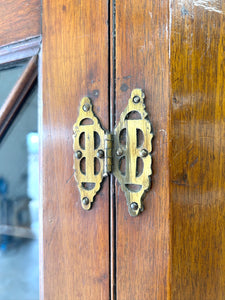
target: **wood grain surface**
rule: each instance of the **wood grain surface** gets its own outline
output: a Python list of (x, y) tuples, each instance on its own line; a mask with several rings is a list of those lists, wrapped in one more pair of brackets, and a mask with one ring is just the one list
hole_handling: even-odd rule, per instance
[[(178, 299), (182, 300), (205, 299), (223, 299), (225, 292), (225, 263), (224, 242), (225, 208), (224, 198), (225, 128), (224, 82), (225, 66), (225, 8), (222, 1), (164, 1), (130, 0), (110, 2), (110, 17), (106, 1), (77, 1), (67, 0), (51, 1), (43, 0), (43, 70), (42, 87), (43, 91), (42, 166), (43, 243), (41, 249), (43, 256), (41, 279), (41, 299), (108, 299), (110, 294), (109, 284), (111, 276), (111, 299), (125, 300), (142, 299)], [(125, 197), (117, 183), (115, 192), (110, 192), (111, 202), (109, 207), (109, 191), (106, 181), (91, 211), (86, 213), (81, 207), (78, 190), (73, 178), (72, 161), (72, 126), (77, 117), (80, 99), (87, 94), (93, 99), (95, 111), (104, 127), (108, 128), (108, 106), (111, 110), (110, 126), (112, 131), (115, 115), (117, 124), (120, 116), (126, 105), (133, 88), (142, 88), (146, 95), (146, 108), (149, 114), (154, 134), (152, 158), (153, 162), (152, 187), (144, 199), (145, 211), (135, 218), (129, 216)], [(108, 79), (109, 71), (111, 88), (108, 103)], [(111, 39), (109, 44), (108, 33)]]
[(171, 94), (170, 131), (171, 142), (170, 147), (170, 175), (172, 232), (171, 236), (172, 254), (171, 299), (189, 300), (198, 299), (210, 300), (214, 299), (221, 300), (225, 297), (225, 170), (225, 44), (225, 1), (184, 1), (172, 0), (171, 20), (172, 24), (171, 33)]
[(79, 104), (83, 96), (90, 96), (94, 105), (94, 110), (104, 127), (108, 129), (108, 8), (107, 1), (77, 0), (57, 0), (51, 1), (43, 0), (43, 49), (42, 72), (43, 76), (40, 83), (42, 87), (43, 106), (41, 136), (42, 134), (41, 157), (42, 174), (40, 179), (43, 183), (42, 190), (42, 221), (43, 233), (41, 252), (43, 259), (41, 270), (41, 299), (48, 300), (77, 299), (92, 300), (109, 299), (109, 220), (108, 181), (106, 180), (101, 191), (96, 198), (93, 208), (89, 211), (84, 211), (81, 206), (79, 192), (73, 176), (72, 128), (78, 116)]
[(129, 215), (125, 197), (118, 184), (116, 190), (116, 256), (117, 300), (146, 299), (169, 299), (169, 260), (170, 256), (169, 247), (170, 239), (169, 216), (169, 164), (168, 160), (169, 96), (169, 1), (127, 0), (125, 1), (116, 1), (116, 17), (115, 21), (116, 27), (116, 118), (118, 123), (120, 115), (127, 105), (131, 92), (135, 88), (141, 88), (145, 91), (146, 99), (146, 109), (149, 114), (154, 134), (152, 155), (153, 163), (152, 188), (146, 195), (144, 202), (145, 210), (139, 217), (133, 217)]
[(41, 0), (16, 0), (18, 1), (12, 0), (8, 0), (6, 1), (1, 1), (0, 4), (0, 46), (2, 46), (13, 42), (30, 38), (41, 34)]

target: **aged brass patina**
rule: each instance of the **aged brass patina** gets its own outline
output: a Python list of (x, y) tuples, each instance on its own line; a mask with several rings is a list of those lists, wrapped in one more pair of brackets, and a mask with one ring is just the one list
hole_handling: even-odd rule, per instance
[[(74, 152), (74, 163), (75, 177), (78, 183), (81, 198), (81, 202), (82, 206), (85, 210), (89, 210), (93, 201), (94, 197), (99, 190), (103, 177), (104, 164), (104, 160), (99, 157), (101, 152), (104, 157), (104, 131), (101, 127), (98, 120), (93, 113), (91, 101), (88, 97), (84, 97), (81, 101), (80, 109), (78, 118), (76, 122), (73, 127), (73, 138), (74, 142), (73, 146)], [(95, 167), (96, 160), (98, 160), (99, 167), (97, 171)]]
[(151, 132), (151, 127), (145, 107), (144, 101), (145, 95), (141, 89), (134, 89), (131, 94), (127, 107), (121, 115), (120, 121), (113, 134), (104, 131), (101, 127), (98, 120), (94, 115), (92, 108), (91, 100), (85, 96), (82, 100), (80, 108), (79, 117), (73, 127), (74, 135), (73, 134), (74, 142), (73, 148), (74, 152), (74, 163), (75, 177), (78, 183), (81, 197), (81, 201), (83, 209), (90, 210), (94, 197), (99, 190), (103, 179), (107, 174), (112, 172), (120, 182), (121, 188), (125, 193), (129, 212), (131, 216), (137, 216), (143, 209), (142, 199), (145, 191), (149, 189), (150, 185), (150, 175), (152, 174), (151, 165), (152, 161), (151, 156), (153, 135)]
[[(122, 189), (126, 196), (129, 213), (133, 216), (137, 216), (143, 209), (142, 199), (144, 192), (150, 187), (150, 181), (149, 177), (152, 173), (151, 165), (152, 161), (150, 154), (152, 150), (152, 141), (153, 135), (151, 132), (151, 124), (146, 118), (148, 115), (145, 109), (144, 99), (145, 95), (141, 89), (134, 89), (131, 94), (131, 97), (128, 102), (128, 105), (121, 115), (119, 124), (117, 126), (114, 131), (114, 153), (121, 153), (121, 155), (114, 155), (113, 160), (113, 173), (120, 183)], [(122, 160), (124, 160), (124, 171), (121, 167)], [(138, 164), (143, 166), (139, 171)], [(124, 140), (120, 133), (124, 132)]]

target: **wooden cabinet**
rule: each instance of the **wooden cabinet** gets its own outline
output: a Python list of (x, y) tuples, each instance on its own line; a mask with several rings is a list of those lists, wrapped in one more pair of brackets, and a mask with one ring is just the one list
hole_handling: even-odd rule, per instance
[[(224, 97), (225, 55), (225, 7), (223, 1), (171, 1), (127, 0), (121, 1), (43, 0), (42, 38), (42, 52), (40, 61), (41, 117), (41, 187), (42, 201), (41, 218), (42, 222), (41, 269), (41, 298), (46, 300), (69, 299), (116, 299), (120, 300), (137, 299), (224, 299), (225, 289), (225, 242), (224, 237), (225, 213), (224, 180), (225, 144), (224, 140), (225, 101)], [(78, 189), (73, 176), (73, 162), (72, 129), (78, 115), (80, 100), (86, 95), (92, 99), (95, 111), (104, 127), (112, 131), (127, 103), (133, 88), (144, 89), (146, 97), (146, 109), (149, 113), (154, 134), (152, 157), (153, 161), (152, 187), (144, 199), (145, 210), (137, 217), (131, 217), (128, 213), (125, 197), (118, 184), (112, 176), (105, 180), (92, 208), (89, 212), (82, 210)]]

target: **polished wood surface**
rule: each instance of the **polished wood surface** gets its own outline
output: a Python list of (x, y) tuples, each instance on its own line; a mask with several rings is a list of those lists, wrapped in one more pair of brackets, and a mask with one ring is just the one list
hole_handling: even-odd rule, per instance
[(171, 299), (190, 300), (196, 299), (213, 300), (220, 300), (225, 299), (225, 174), (225, 63), (225, 1), (188, 1), (184, 2), (173, 0), (171, 9), (171, 58), (170, 69), (171, 75), (170, 148), (170, 180), (171, 222), (172, 227), (171, 238), (172, 253), (171, 278)]
[[(98, 1), (98, 5), (92, 1), (51, 1), (43, 0), (43, 67), (41, 82), (43, 99), (42, 138), (42, 190), (43, 222), (41, 254), (43, 258), (41, 270), (41, 299), (109, 299), (136, 299), (156, 299), (203, 300), (225, 299), (225, 263), (224, 242), (225, 208), (224, 200), (225, 126), (224, 86), (225, 62), (224, 52), (225, 46), (225, 8), (222, 1), (155, 1), (139, 0), (111, 1), (109, 11), (106, 1)], [(93, 99), (95, 111), (104, 127), (112, 130), (114, 126), (114, 112), (117, 124), (133, 88), (142, 88), (146, 95), (146, 108), (150, 116), (154, 135), (153, 144), (152, 187), (144, 199), (145, 211), (135, 219), (128, 214), (126, 199), (117, 182), (114, 194), (112, 177), (110, 195), (106, 181), (92, 209), (89, 213), (82, 210), (78, 191), (73, 176), (72, 163), (72, 127), (77, 117), (80, 99), (86, 95)], [(112, 113), (108, 121), (108, 106)]]
[(9, 95), (3, 104), (0, 109), (0, 141), (1, 141), (6, 132), (26, 99), (26, 97), (36, 79), (37, 79), (37, 75), (38, 71), (37, 64), (38, 56), (33, 56), (35, 57), (31, 58), (21, 76), (14, 86), (12, 90), (13, 91), (9, 91)]
[(76, 299), (92, 300), (109, 299), (109, 222), (108, 179), (104, 183), (102, 189), (96, 198), (93, 208), (89, 211), (82, 210), (79, 192), (73, 174), (73, 153), (72, 128), (77, 118), (82, 97), (88, 96), (93, 100), (94, 110), (104, 127), (108, 129), (108, 8), (107, 1), (75, 0), (43, 0), (43, 48), (40, 85), (42, 89), (42, 102), (43, 106), (41, 128), (42, 143), (41, 148), (41, 160), (42, 172), (41, 176), (42, 188), (42, 235), (41, 255), (43, 259), (41, 267), (41, 299), (47, 300)]
[(1, 1), (0, 4), (0, 46), (6, 45), (16, 41), (27, 39), (35, 36), (40, 35), (41, 29), (41, 0), (16, 0), (18, 1), (12, 0), (8, 0), (6, 1)]
[(116, 60), (116, 122), (118, 123), (120, 115), (127, 105), (131, 91), (135, 88), (140, 88), (145, 91), (146, 99), (146, 109), (149, 114), (154, 135), (152, 156), (153, 164), (152, 187), (144, 199), (145, 210), (139, 217), (133, 217), (129, 216), (125, 197), (118, 184), (116, 188), (116, 244), (116, 280), (117, 299), (131, 300), (136, 299), (169, 299), (169, 260), (170, 256), (169, 247), (170, 239), (169, 216), (169, 174), (168, 151), (169, 121), (168, 117), (169, 111), (169, 11), (169, 1), (128, 0), (124, 1), (116, 1), (116, 14), (115, 18), (116, 30), (115, 52)]

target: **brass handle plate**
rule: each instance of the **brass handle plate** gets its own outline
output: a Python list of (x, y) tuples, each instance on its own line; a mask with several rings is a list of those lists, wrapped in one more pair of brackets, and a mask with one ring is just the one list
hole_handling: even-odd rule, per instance
[(102, 129), (99, 121), (93, 112), (91, 100), (85, 96), (81, 101), (80, 109), (78, 118), (73, 127), (73, 137), (74, 163), (75, 177), (78, 183), (81, 199), (82, 207), (86, 210), (90, 209), (94, 200), (95, 195), (99, 191), (104, 176), (112, 172), (118, 180), (126, 196), (129, 214), (136, 217), (144, 209), (142, 201), (144, 192), (148, 190), (150, 186), (150, 177), (152, 173), (151, 165), (152, 161), (151, 155), (153, 134), (151, 132), (151, 125), (145, 107), (144, 101), (145, 95), (141, 89), (134, 89), (128, 102), (128, 105), (121, 115), (120, 121), (113, 133), (109, 133)]
[[(150, 154), (152, 150), (152, 141), (153, 135), (151, 132), (151, 123), (145, 118), (148, 116), (145, 107), (144, 100), (145, 96), (142, 90), (136, 89), (131, 92), (131, 97), (128, 102), (128, 105), (121, 115), (119, 123), (114, 132), (114, 150), (113, 173), (120, 183), (122, 189), (126, 196), (128, 208), (130, 215), (135, 216), (139, 214), (143, 210), (142, 197), (145, 191), (149, 188), (150, 184), (149, 176), (152, 174), (151, 163), (152, 165), (152, 159)], [(120, 167), (124, 163), (124, 168)]]

